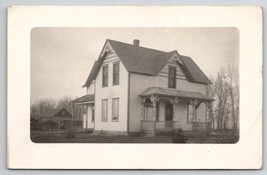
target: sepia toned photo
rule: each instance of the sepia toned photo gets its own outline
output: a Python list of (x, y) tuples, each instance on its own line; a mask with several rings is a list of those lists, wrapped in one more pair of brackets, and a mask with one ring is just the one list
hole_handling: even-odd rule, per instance
[(233, 27), (222, 28), (58, 28), (40, 27), (31, 29), (31, 83), (30, 136), (33, 143), (156, 143), (211, 144), (237, 143), (239, 139), (239, 30)]
[(8, 9), (8, 17), (7, 114), (7, 167), (11, 169), (185, 169), (260, 169), (262, 165), (263, 132), (262, 125), (262, 54), (262, 8), (252, 6), (81, 6), (13, 6)]

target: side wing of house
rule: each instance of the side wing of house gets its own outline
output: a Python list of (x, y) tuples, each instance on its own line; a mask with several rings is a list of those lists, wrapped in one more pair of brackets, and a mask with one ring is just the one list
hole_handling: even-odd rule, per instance
[[(178, 53), (174, 53), (169, 59), (167, 63), (162, 68), (159, 73), (155, 76), (140, 74), (131, 73), (130, 76), (130, 110), (129, 114), (130, 126), (130, 132), (137, 132), (142, 130), (140, 121), (145, 120), (153, 120), (150, 116), (154, 116), (159, 123), (165, 121), (166, 121), (166, 116), (169, 111), (166, 107), (166, 100), (159, 100), (157, 108), (152, 106), (148, 107), (144, 107), (144, 98), (139, 97), (145, 90), (150, 88), (157, 87), (162, 88), (167, 90), (175, 90), (183, 92), (196, 93), (200, 93), (206, 96), (206, 89), (207, 85), (203, 83), (197, 83), (189, 81), (187, 76), (182, 68), (183, 68), (180, 64), (185, 64), (180, 60), (173, 59), (179, 57)], [(182, 100), (177, 104), (176, 104), (174, 109), (172, 109), (173, 116), (172, 121), (178, 121), (184, 130), (192, 130), (192, 108), (190, 104), (186, 100)], [(199, 121), (204, 122), (206, 119), (206, 107), (204, 103), (201, 103), (197, 109), (198, 119)], [(173, 88), (170, 88), (171, 83), (170, 80), (170, 69), (174, 70), (175, 74), (176, 74), (174, 83)]]

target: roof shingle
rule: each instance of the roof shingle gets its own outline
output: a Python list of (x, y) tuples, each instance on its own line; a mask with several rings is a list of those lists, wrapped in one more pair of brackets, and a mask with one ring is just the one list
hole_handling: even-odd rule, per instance
[[(170, 58), (176, 51), (166, 52), (152, 49), (134, 45), (108, 39), (105, 43), (109, 42), (111, 46), (114, 50), (127, 70), (128, 71), (134, 73), (146, 74), (147, 75), (156, 76), (167, 63)], [(179, 64), (184, 73), (189, 81), (199, 83), (207, 84), (211, 83), (210, 81), (202, 71), (190, 57), (184, 56), (178, 54), (182, 60), (183, 64)], [(104, 60), (106, 54), (105, 54), (97, 60), (94, 65), (85, 84), (82, 87), (86, 87), (90, 86), (91, 82), (95, 79)]]
[(158, 87), (150, 87), (145, 90), (145, 91), (140, 94), (140, 96), (148, 96), (156, 94), (166, 96), (170, 96), (184, 98), (198, 99), (210, 101), (214, 100), (205, 95), (199, 92), (184, 91), (175, 89), (171, 89)]
[(86, 95), (85, 95), (76, 99), (71, 102), (75, 103), (79, 103), (90, 102), (94, 102), (95, 98), (95, 95), (93, 94), (88, 94)]

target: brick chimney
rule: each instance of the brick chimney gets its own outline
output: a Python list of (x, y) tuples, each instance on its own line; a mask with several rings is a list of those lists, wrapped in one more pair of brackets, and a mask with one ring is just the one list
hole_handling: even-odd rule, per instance
[(135, 46), (139, 46), (140, 45), (140, 41), (138, 39), (134, 39), (133, 42), (134, 47)]

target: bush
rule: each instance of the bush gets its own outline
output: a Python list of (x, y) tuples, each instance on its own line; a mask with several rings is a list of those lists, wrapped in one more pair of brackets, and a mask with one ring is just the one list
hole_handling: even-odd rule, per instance
[(59, 129), (59, 127), (58, 123), (50, 120), (48, 121), (47, 121), (40, 123), (38, 127), (43, 130), (55, 130)]
[(31, 118), (30, 121), (30, 126), (31, 130), (37, 130), (38, 128), (38, 120), (33, 118)]
[(188, 141), (188, 137), (187, 137), (183, 134), (183, 130), (180, 128), (174, 131), (173, 140), (172, 138), (173, 143), (186, 143), (187, 139)]
[(68, 132), (66, 134), (66, 138), (75, 138), (76, 137), (75, 132), (74, 130), (68, 130)]

